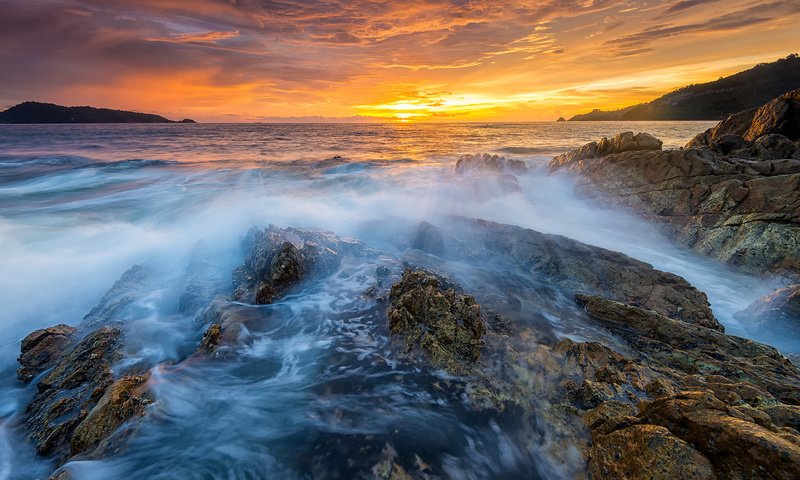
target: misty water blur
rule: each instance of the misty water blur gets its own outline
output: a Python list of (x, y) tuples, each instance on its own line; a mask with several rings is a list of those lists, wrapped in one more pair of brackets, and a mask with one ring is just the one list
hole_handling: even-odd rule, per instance
[[(601, 207), (576, 195), (569, 178), (548, 175), (545, 165), (552, 156), (597, 138), (628, 130), (649, 132), (665, 141), (665, 148), (678, 148), (710, 122), (584, 123), (403, 125), (69, 125), (0, 127), (0, 367), (0, 478), (27, 478), (48, 473), (47, 462), (35, 459), (17, 421), (35, 387), (16, 383), (13, 372), (21, 338), (32, 330), (59, 323), (77, 324), (121, 274), (133, 264), (148, 264), (160, 271), (160, 285), (140, 304), (136, 319), (128, 327), (127, 357), (158, 362), (178, 360), (196, 344), (199, 333), (193, 319), (174, 314), (182, 278), (194, 252), (201, 248), (220, 282), (229, 282), (231, 270), (243, 260), (239, 241), (249, 227), (266, 225), (316, 227), (359, 239), (386, 253), (379, 261), (344, 265), (348, 280), (337, 277), (269, 308), (273, 328), (261, 334), (236, 363), (189, 368), (155, 367), (153, 375), (158, 408), (126, 454), (114, 460), (73, 462), (70, 467), (78, 478), (123, 478), (136, 471), (143, 478), (290, 478), (302, 476), (287, 463), (311, 432), (321, 437), (340, 430), (361, 435), (394, 429), (402, 436), (414, 432), (430, 438), (430, 451), (444, 439), (453, 448), (437, 451), (454, 479), (518, 473), (532, 462), (544, 478), (560, 475), (539, 453), (517, 451), (500, 426), (469, 427), (444, 421), (454, 413), (436, 413), (427, 407), (443, 400), (430, 397), (418, 386), (378, 381), (368, 393), (326, 396), (318, 390), (352, 379), (345, 372), (375, 378), (406, 378), (378, 359), (385, 342), (374, 329), (375, 312), (358, 309), (364, 278), (374, 278), (377, 264), (388, 264), (399, 272), (403, 238), (423, 219), (437, 225), (453, 214), (496, 221), (566, 236), (626, 254), (682, 276), (708, 294), (714, 313), (732, 334), (748, 334), (731, 316), (774, 286), (769, 281), (743, 275), (671, 243), (656, 228), (629, 213)], [(453, 167), (458, 154), (486, 152), (527, 161), (532, 171), (519, 177), (521, 191), (484, 197), (453, 177)], [(324, 418), (337, 410), (341, 421)], [(795, 352), (796, 344), (777, 345)]]

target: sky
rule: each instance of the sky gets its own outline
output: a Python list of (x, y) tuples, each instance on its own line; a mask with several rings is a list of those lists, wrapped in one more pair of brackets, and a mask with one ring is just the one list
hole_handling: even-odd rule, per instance
[(89, 105), (156, 113), (175, 119), (188, 117), (203, 122), (408, 121), (549, 121), (598, 108), (613, 109), (650, 100), (681, 86), (711, 80), (800, 51), (800, 0), (658, 0), (636, 1), (598, 0), (503, 1), (465, 0), (329, 0), (321, 1), (281, 0), (0, 0), (0, 109), (29, 99), (68, 105)]

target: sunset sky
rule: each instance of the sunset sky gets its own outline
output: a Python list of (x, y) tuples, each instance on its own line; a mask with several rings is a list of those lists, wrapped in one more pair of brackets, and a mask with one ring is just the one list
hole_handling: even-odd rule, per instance
[(0, 0), (0, 107), (5, 108), (28, 99), (70, 105), (92, 105), (157, 113), (173, 118), (191, 117), (199, 121), (516, 121), (551, 120), (600, 107), (606, 109), (647, 101), (682, 85), (707, 81), (800, 51), (800, 0), (685, 0), (619, 1), (615, 0), (529, 1), (412, 0), (404, 2), (345, 0), (332, 1), (200, 0)]

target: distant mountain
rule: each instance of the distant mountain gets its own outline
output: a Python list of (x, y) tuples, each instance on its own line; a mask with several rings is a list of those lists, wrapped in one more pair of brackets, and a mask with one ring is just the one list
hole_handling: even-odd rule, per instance
[(84, 106), (76, 107), (68, 107), (46, 103), (32, 102), (28, 101), (14, 106), (0, 113), (0, 123), (29, 124), (54, 123), (197, 123), (190, 119), (186, 119), (176, 122), (157, 115), (126, 111)]
[(572, 116), (569, 121), (636, 120), (716, 120), (726, 118), (729, 114), (757, 107), (782, 94), (800, 87), (800, 58), (797, 53), (771, 63), (761, 64), (742, 72), (707, 83), (686, 86), (650, 102), (611, 111), (594, 110), (589, 113)]

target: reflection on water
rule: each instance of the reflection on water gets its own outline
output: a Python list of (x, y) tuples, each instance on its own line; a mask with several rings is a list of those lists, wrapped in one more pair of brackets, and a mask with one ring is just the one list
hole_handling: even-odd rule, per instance
[[(18, 421), (35, 388), (16, 383), (13, 372), (20, 338), (32, 330), (57, 323), (77, 324), (124, 270), (141, 262), (159, 269), (161, 284), (142, 302), (127, 329), (128, 357), (162, 363), (152, 370), (157, 403), (126, 453), (114, 460), (73, 462), (70, 466), (78, 478), (342, 478), (371, 467), (357, 462), (379, 455), (434, 458), (445, 476), (460, 478), (562, 476), (575, 467), (554, 464), (546, 455), (547, 427), (534, 430), (536, 448), (522, 448), (517, 432), (501, 420), (472, 419), (452, 393), (431, 387), (444, 379), (392, 360), (381, 304), (363, 300), (365, 288), (379, 283), (375, 268), (387, 265), (396, 279), (406, 258), (402, 241), (422, 219), (435, 224), (451, 215), (482, 218), (560, 234), (625, 253), (682, 276), (707, 293), (717, 316), (733, 334), (744, 332), (730, 317), (770, 287), (765, 282), (738, 274), (671, 244), (654, 228), (627, 213), (600, 208), (575, 195), (568, 179), (549, 176), (543, 167), (550, 156), (620, 130), (647, 131), (664, 140), (667, 147), (678, 147), (710, 124), (702, 122), (579, 123), (411, 125), (69, 125), (0, 127), (0, 366), (0, 478), (29, 478), (49, 474), (47, 461), (35, 458)], [(251, 225), (319, 227), (358, 238), (383, 252), (377, 259), (345, 262), (336, 276), (269, 307), (254, 307), (265, 323), (234, 360), (174, 364), (194, 349), (204, 326), (176, 311), (184, 274), (199, 248), (216, 278), (225, 285), (232, 269), (242, 261), (239, 240)], [(452, 177), (453, 164), (459, 153), (495, 153), (527, 161), (533, 170), (519, 179), (522, 191), (488, 197)], [(467, 286), (481, 291), (480, 278), (510, 278), (496, 265), (448, 265)], [(535, 318), (539, 328), (571, 332), (558, 316), (546, 311)], [(535, 323), (522, 312), (518, 321)]]

